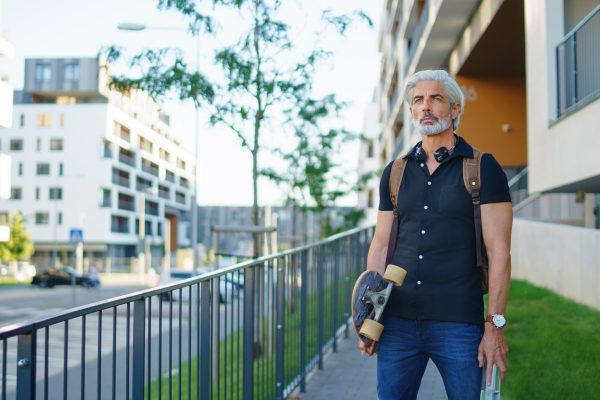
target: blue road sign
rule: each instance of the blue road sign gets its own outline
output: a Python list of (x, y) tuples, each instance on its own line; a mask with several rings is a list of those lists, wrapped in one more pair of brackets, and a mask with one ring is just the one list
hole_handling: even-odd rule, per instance
[(81, 229), (71, 229), (70, 232), (70, 238), (69, 242), (73, 245), (77, 245), (79, 243), (83, 243), (83, 230)]

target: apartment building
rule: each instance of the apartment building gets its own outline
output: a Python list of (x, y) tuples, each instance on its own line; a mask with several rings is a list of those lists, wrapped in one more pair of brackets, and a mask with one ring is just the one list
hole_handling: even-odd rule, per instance
[[(385, 0), (378, 47), (383, 54), (380, 77), (379, 118), (384, 127), (380, 142), (379, 163), (383, 166), (401, 154), (408, 152), (421, 138), (412, 131), (409, 105), (403, 103), (402, 94), (406, 77), (425, 69), (445, 69), (457, 80), (465, 95), (465, 113), (461, 118), (458, 133), (474, 146), (494, 155), (508, 176), (514, 205), (529, 200), (515, 215), (521, 217), (591, 227), (595, 226), (593, 213), (596, 201), (594, 195), (584, 196), (584, 192), (598, 192), (600, 166), (592, 155), (582, 155), (580, 147), (573, 144), (586, 140), (586, 150), (591, 152), (599, 138), (594, 133), (596, 113), (592, 104), (597, 95), (600, 81), (593, 38), (597, 32), (596, 0)], [(532, 193), (546, 193), (542, 196), (530, 198)]]
[[(13, 111), (13, 88), (8, 83), (8, 77), (4, 75), (0, 72), (0, 128), (11, 128), (12, 124)], [(7, 36), (4, 32), (0, 31), (0, 57), (5, 57), (12, 58), (14, 54), (14, 45), (9, 40)], [(2, 14), (1, 12), (2, 4), (1, 0), (0, 1), (0, 18)]]
[(170, 245), (173, 252), (179, 247), (190, 247), (190, 213), (196, 161), (192, 154), (181, 147), (171, 128), (169, 116), (161, 113), (157, 104), (144, 92), (136, 90), (124, 95), (106, 89), (108, 72), (98, 58), (26, 59), (24, 89), (14, 93), (13, 128), (1, 132), (0, 145), (12, 157), (12, 191), (10, 200), (0, 200), (0, 212), (21, 211), (31, 228), (35, 249), (34, 262), (41, 266), (49, 266), (55, 245), (61, 262), (70, 264), (69, 236), (71, 228), (83, 228), (85, 257), (121, 259), (134, 256), (140, 251), (139, 226), (143, 217), (146, 240), (150, 247), (153, 265), (159, 265), (163, 254), (166, 220), (170, 221)]
[(377, 101), (379, 95), (375, 89), (372, 101), (366, 106), (365, 110), (362, 134), (365, 140), (360, 144), (359, 152), (358, 177), (362, 177), (370, 173), (375, 175), (366, 182), (365, 189), (358, 194), (357, 209), (362, 209), (366, 211), (366, 218), (360, 223), (365, 226), (375, 225), (377, 218), (377, 214), (379, 203), (379, 189), (380, 173), (381, 167), (377, 156), (379, 152), (380, 138), (383, 133), (383, 126), (379, 123), (378, 112), (379, 107)]

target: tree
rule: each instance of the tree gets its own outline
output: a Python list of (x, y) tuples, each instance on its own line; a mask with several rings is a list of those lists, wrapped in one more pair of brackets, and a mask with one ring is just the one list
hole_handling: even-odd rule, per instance
[(10, 239), (6, 242), (0, 242), (0, 257), (3, 262), (13, 262), (19, 260), (27, 260), (34, 252), (34, 247), (31, 239), (31, 233), (26, 231), (26, 226), (19, 211), (9, 214), (8, 220), (8, 224), (10, 228)]
[[(289, 35), (291, 26), (278, 18), (282, 2), (278, 0), (213, 0), (213, 5), (238, 8), (239, 14), (249, 22), (249, 27), (236, 44), (224, 47), (217, 52), (214, 61), (224, 74), (221, 82), (212, 81), (186, 64), (180, 51), (170, 48), (159, 50), (146, 49), (129, 61), (131, 70), (139, 71), (139, 77), (112, 76), (109, 80), (109, 87), (125, 92), (132, 89), (147, 90), (158, 102), (171, 94), (182, 100), (191, 99), (196, 105), (209, 111), (211, 125), (223, 125), (237, 135), (243, 147), (248, 149), (252, 156), (253, 204), (252, 221), (257, 226), (259, 219), (258, 198), (259, 154), (266, 121), (275, 121), (282, 111), (296, 108), (306, 102), (311, 92), (314, 74), (320, 62), (332, 55), (320, 45), (321, 34), (328, 28), (333, 27), (343, 36), (354, 20), (364, 20), (372, 27), (372, 21), (360, 10), (348, 15), (333, 16), (330, 11), (324, 11), (322, 17), (323, 29), (317, 33), (313, 49), (305, 53), (299, 53)], [(190, 29), (193, 34), (199, 34), (201, 25), (207, 33), (213, 33), (216, 29), (212, 19), (198, 12), (195, 0), (158, 0), (159, 9), (175, 10), (190, 19)], [(123, 49), (113, 46), (101, 50), (100, 54), (106, 56), (108, 61), (114, 62), (123, 56)], [(259, 243), (255, 236), (254, 245), (254, 256), (260, 255)], [(171, 60), (170, 65), (165, 65), (167, 60)]]

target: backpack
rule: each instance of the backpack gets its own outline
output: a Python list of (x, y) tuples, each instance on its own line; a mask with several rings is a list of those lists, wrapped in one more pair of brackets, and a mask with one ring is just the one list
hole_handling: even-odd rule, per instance
[[(482, 286), (484, 295), (489, 292), (489, 263), (482, 235), (480, 199), (480, 190), (481, 182), (480, 173), (481, 159), (484, 153), (473, 146), (473, 158), (463, 157), (463, 178), (465, 186), (471, 196), (474, 207), (474, 216), (476, 236), (476, 244), (477, 266), (482, 268)], [(386, 266), (391, 264), (396, 245), (398, 230), (398, 216), (397, 197), (408, 158), (404, 158), (400, 155), (393, 163), (390, 176), (389, 189), (390, 187), (390, 195), (393, 205), (394, 218), (392, 226), (386, 259)]]

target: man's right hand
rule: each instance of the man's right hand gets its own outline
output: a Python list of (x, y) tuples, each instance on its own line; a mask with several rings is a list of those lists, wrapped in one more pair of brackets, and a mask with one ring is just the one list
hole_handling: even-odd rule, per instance
[(369, 354), (367, 355), (372, 356), (375, 350), (376, 346), (376, 341), (371, 341), (371, 344), (367, 347), (364, 342), (360, 339), (358, 341), (358, 345), (361, 351), (362, 355)]

